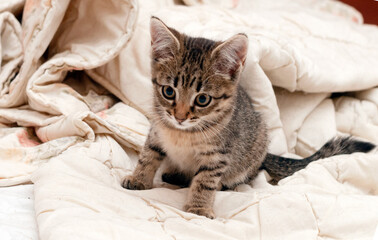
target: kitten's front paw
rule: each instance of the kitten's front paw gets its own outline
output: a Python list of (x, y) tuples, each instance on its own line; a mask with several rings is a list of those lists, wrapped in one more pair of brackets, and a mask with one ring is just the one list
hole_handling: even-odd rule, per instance
[(126, 176), (123, 181), (122, 184), (123, 187), (127, 189), (134, 190), (143, 190), (150, 189), (153, 187), (149, 184), (143, 183), (143, 182), (139, 180), (135, 177), (132, 175), (130, 176)]
[(184, 208), (185, 211), (191, 213), (207, 217), (207, 218), (214, 219), (215, 217), (215, 215), (212, 209), (211, 208), (197, 207), (192, 206), (188, 205), (187, 204)]

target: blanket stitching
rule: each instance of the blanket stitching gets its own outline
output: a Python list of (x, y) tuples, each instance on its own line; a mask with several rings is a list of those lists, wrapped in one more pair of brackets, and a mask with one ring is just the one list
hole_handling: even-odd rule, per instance
[(317, 216), (313, 207), (309, 199), (307, 194), (305, 192), (304, 196), (309, 205), (311, 209), (311, 211), (315, 219), (317, 230), (318, 231), (317, 235), (320, 236), (320, 231), (318, 221), (318, 216)]

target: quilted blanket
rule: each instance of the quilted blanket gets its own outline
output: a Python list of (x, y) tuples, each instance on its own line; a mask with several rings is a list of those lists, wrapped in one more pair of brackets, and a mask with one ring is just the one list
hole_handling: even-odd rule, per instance
[(248, 35), (250, 47), (241, 82), (268, 125), (271, 153), (299, 158), (309, 156), (333, 136), (350, 135), (378, 144), (378, 26), (364, 25), (362, 16), (354, 9), (337, 1), (329, 0), (306, 1), (302, 0), (184, 0), (181, 5), (172, 0), (111, 0), (107, 1), (95, 0), (3, 0), (0, 5), (0, 186), (4, 187), (30, 183), (34, 183), (34, 210), (40, 239), (258, 239), (372, 239), (378, 224), (378, 151), (337, 156), (317, 161), (274, 186), (268, 183), (269, 175), (262, 171), (251, 185), (240, 185), (233, 191), (217, 191), (214, 208), (216, 220), (183, 212), (188, 188), (179, 189), (162, 181), (158, 173), (152, 190), (132, 191), (121, 188), (120, 180), (133, 170), (149, 129), (148, 119), (151, 105), (150, 54), (149, 20), (152, 15), (160, 18), (170, 26), (190, 35), (223, 40), (240, 31)]

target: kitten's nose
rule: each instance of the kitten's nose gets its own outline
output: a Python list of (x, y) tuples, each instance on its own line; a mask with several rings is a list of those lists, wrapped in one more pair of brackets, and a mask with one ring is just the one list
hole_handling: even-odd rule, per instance
[(177, 111), (174, 115), (175, 118), (177, 122), (181, 123), (185, 121), (186, 120), (189, 113), (187, 112), (188, 113)]
[(180, 124), (186, 120), (189, 114), (189, 107), (184, 104), (185, 103), (179, 102), (178, 101), (176, 108), (174, 110), (174, 116), (178, 123), (180, 123)]
[(181, 123), (185, 121), (187, 119), (185, 118), (179, 118), (179, 117), (175, 115), (175, 118), (177, 122)]

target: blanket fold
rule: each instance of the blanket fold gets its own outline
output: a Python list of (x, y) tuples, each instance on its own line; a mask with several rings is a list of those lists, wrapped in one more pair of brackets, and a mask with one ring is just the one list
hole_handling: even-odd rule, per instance
[(17, 16), (17, 15), (21, 13), (24, 5), (25, 4), (25, 0), (4, 0), (0, 2), (0, 13), (3, 12), (7, 11), (12, 13)]
[[(129, 39), (133, 30), (137, 4), (133, 1), (109, 1), (105, 3), (101, 1), (92, 1), (90, 5), (85, 1), (56, 1), (52, 0), (39, 2), (27, 1), (24, 9), (22, 30), (17, 20), (9, 13), (4, 13), (0, 15), (4, 21), (0, 21), (4, 27), (2, 41), (2, 64), (0, 80), (3, 84), (0, 87), (1, 96), (0, 101), (0, 122), (9, 127), (16, 122), (25, 132), (25, 139), (35, 138), (39, 140), (33, 144), (24, 141), (17, 132), (13, 133), (5, 127), (1, 134), (5, 140), (13, 136), (18, 140), (3, 145), (0, 150), (4, 158), (16, 150), (20, 154), (14, 154), (11, 158), (7, 157), (0, 174), (4, 174), (7, 178), (2, 179), (2, 185), (12, 185), (30, 181), (30, 173), (48, 159), (59, 154), (71, 146), (86, 139), (94, 141), (95, 133), (106, 133), (111, 135), (121, 143), (139, 151), (145, 139), (146, 130), (135, 127), (135, 122), (141, 122), (145, 126), (149, 125), (148, 121), (141, 114), (127, 106), (115, 106), (110, 112), (106, 111), (113, 106), (117, 101), (110, 93), (83, 74), (66, 74), (70, 71), (76, 71), (95, 68), (104, 64), (116, 56)], [(103, 18), (117, 19), (111, 28)], [(89, 11), (87, 15), (77, 15), (79, 9)], [(8, 22), (13, 23), (16, 29), (12, 32)], [(25, 102), (26, 98), (29, 104), (19, 107), (14, 107)], [(55, 141), (62, 142), (56, 150)], [(75, 81), (85, 85), (87, 89), (84, 89)], [(19, 71), (11, 76), (12, 71)], [(44, 154), (47, 149), (49, 154)], [(44, 55), (48, 45), (48, 50)], [(99, 12), (103, 14), (94, 14)]]
[(0, 45), (0, 93), (0, 99), (2, 99), (7, 92), (12, 82), (16, 76), (21, 65), (23, 60), (23, 49), (21, 36), (22, 32), (20, 23), (17, 20), (11, 13), (7, 12), (0, 12), (0, 36), (1, 40)]

